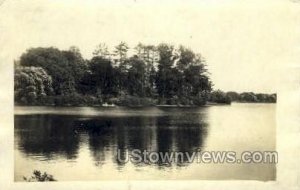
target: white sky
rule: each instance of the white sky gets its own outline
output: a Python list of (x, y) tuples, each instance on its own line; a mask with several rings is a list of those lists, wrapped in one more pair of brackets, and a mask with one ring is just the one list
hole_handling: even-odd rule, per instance
[(211, 76), (216, 88), (226, 91), (232, 90), (240, 92), (244, 91), (265, 92), (276, 92), (280, 77), (283, 73), (281, 69), (287, 65), (296, 64), (295, 50), (299, 50), (299, 32), (300, 4), (294, 1), (284, 0), (260, 1), (256, 0), (248, 1), (170, 1), (163, 1), (164, 3), (157, 1), (138, 0), (134, 1), (125, 0), (119, 1), (63, 0), (5, 0), (0, 9), (0, 58), (11, 63), (30, 47), (41, 47), (54, 46), (62, 49), (66, 49), (73, 45), (78, 46), (85, 58), (90, 58), (97, 44), (103, 42), (112, 47), (121, 41), (125, 41), (132, 47), (139, 42), (152, 44), (156, 45), (161, 42), (166, 42), (174, 44), (182, 44), (202, 54), (206, 59)]

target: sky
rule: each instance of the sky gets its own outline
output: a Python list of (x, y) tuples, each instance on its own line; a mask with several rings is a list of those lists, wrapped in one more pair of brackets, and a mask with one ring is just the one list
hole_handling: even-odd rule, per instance
[(294, 0), (279, 0), (267, 1), (249, 0), (239, 1), (235, 0), (221, 1), (212, 0), (192, 1), (167, 0), (163, 1), (134, 0), (104, 0), (100, 1), (84, 0), (17, 0), (0, 1), (0, 57), (1, 63), (8, 62), (12, 63), (20, 57), (29, 47), (47, 47), (52, 46), (62, 49), (67, 49), (73, 45), (79, 47), (84, 58), (89, 59), (98, 43), (106, 43), (112, 48), (121, 41), (126, 41), (132, 48), (139, 42), (156, 45), (162, 42), (177, 45), (181, 44), (190, 48), (204, 57), (215, 89), (242, 92), (247, 91), (271, 93), (277, 92), (280, 81), (280, 76), (285, 74), (282, 69), (288, 65), (296, 64), (295, 50), (299, 50), (299, 39), (296, 39), (300, 31), (298, 26), (300, 5)]

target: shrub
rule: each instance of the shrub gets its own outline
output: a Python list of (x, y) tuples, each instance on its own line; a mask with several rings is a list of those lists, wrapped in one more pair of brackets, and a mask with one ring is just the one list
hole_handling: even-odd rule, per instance
[(192, 97), (193, 104), (197, 106), (201, 106), (206, 104), (206, 99), (203, 97), (194, 97), (193, 99)]
[(150, 106), (155, 105), (155, 102), (150, 98), (144, 98), (133, 96), (125, 95), (127, 96), (121, 96), (121, 97), (117, 99), (112, 99), (115, 101), (111, 101), (111, 103), (115, 103), (116, 105), (123, 106), (135, 107), (140, 106)]
[(23, 178), (25, 181), (30, 182), (39, 182), (54, 181), (58, 181), (52, 177), (54, 176), (47, 174), (45, 171), (43, 174), (39, 171), (38, 170), (34, 170), (33, 172), (33, 176), (29, 177), (31, 178), (23, 177)]
[(58, 106), (83, 106), (88, 105), (92, 106), (96, 104), (97, 105), (102, 103), (101, 99), (97, 98), (93, 96), (85, 95), (76, 94), (72, 94), (70, 95), (58, 96), (54, 97), (54, 104)]
[(215, 91), (213, 91), (210, 95), (209, 101), (216, 103), (230, 104), (231, 102), (231, 100), (229, 96), (225, 93), (219, 90)]
[(190, 103), (189, 99), (185, 97), (181, 97), (179, 101), (179, 104), (184, 105), (189, 105)]

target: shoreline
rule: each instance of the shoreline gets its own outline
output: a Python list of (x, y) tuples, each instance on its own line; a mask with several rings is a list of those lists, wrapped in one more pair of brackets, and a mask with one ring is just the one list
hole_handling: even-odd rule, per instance
[(14, 107), (70, 107), (68, 108), (75, 107), (86, 107), (105, 108), (115, 108), (119, 107), (128, 108), (145, 108), (149, 107), (168, 108), (198, 108), (210, 106), (222, 106), (231, 105), (232, 103), (245, 104), (276, 104), (276, 102), (231, 102), (231, 104), (221, 103), (208, 102), (207, 104), (201, 105), (200, 106), (194, 105), (169, 105), (165, 104), (153, 105), (145, 105), (147, 106), (141, 105), (132, 106), (116, 105), (111, 105), (107, 106), (99, 105), (16, 105), (15, 103)]

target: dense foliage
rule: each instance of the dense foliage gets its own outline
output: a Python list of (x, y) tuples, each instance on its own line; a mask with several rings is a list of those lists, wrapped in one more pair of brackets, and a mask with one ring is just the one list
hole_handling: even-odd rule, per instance
[(232, 92), (226, 92), (227, 96), (232, 100), (230, 101), (243, 102), (250, 102), (254, 103), (256, 102), (271, 103), (275, 103), (277, 100), (277, 95), (275, 94), (265, 94), (261, 93), (245, 92), (238, 94), (240, 93)]
[(27, 104), (33, 104), (37, 102), (43, 102), (44, 99), (48, 96), (52, 95), (53, 93), (52, 77), (49, 75), (47, 73), (43, 68), (39, 67), (17, 67), (15, 71), (15, 101), (20, 103)]
[(42, 173), (38, 170), (34, 170), (33, 172), (33, 176), (29, 177), (23, 177), (24, 181), (29, 182), (46, 182), (57, 181), (57, 180), (53, 178), (53, 176), (46, 173), (47, 172)]
[(219, 90), (215, 90), (217, 91), (213, 91), (209, 94), (208, 101), (211, 102), (224, 104), (228, 104), (232, 102), (238, 102), (257, 103), (276, 103), (277, 99), (277, 98), (276, 94), (267, 94), (248, 92), (239, 93), (230, 91), (231, 92), (226, 92), (226, 93)]
[[(27, 105), (85, 105), (93, 106), (100, 105), (104, 103), (131, 106), (147, 106), (160, 104), (177, 105), (204, 105), (207, 101), (211, 101), (219, 103), (229, 103), (233, 100), (243, 100), (248, 101), (252, 98), (245, 94), (241, 94), (238, 99), (233, 99), (233, 95), (218, 91), (212, 92), (212, 83), (209, 78), (205, 65), (204, 59), (198, 54), (194, 53), (191, 49), (181, 46), (177, 48), (172, 45), (163, 43), (156, 46), (150, 45), (145, 45), (140, 43), (133, 49), (135, 53), (129, 53), (130, 49), (125, 42), (121, 42), (110, 52), (105, 44), (100, 44), (93, 53), (93, 57), (89, 60), (84, 60), (78, 48), (72, 47), (68, 50), (60, 50), (54, 47), (46, 48), (31, 48), (21, 56), (19, 61), (15, 64), (15, 100), (16, 104)], [(272, 101), (268, 95), (257, 96), (255, 100), (260, 101), (268, 102)]]

